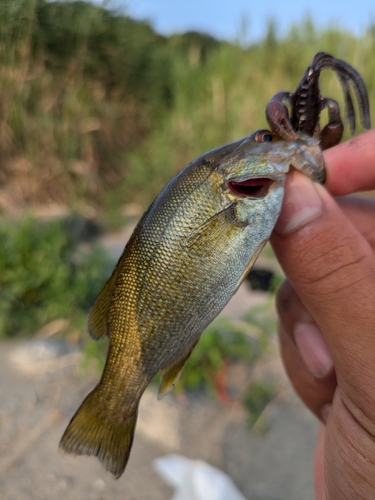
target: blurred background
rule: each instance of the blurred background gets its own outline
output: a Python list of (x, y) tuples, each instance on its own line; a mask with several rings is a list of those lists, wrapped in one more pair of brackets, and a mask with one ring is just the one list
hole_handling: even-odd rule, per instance
[[(171, 452), (205, 460), (228, 474), (247, 499), (313, 499), (312, 468), (316, 423), (295, 397), (285, 377), (277, 351), (274, 293), (283, 276), (269, 246), (265, 248), (254, 271), (228, 306), (203, 335), (188, 364), (174, 393), (157, 403), (153, 385), (143, 399), (133, 452), (125, 475), (117, 482), (104, 472), (96, 459), (59, 456), (57, 444), (72, 414), (98, 379), (105, 360), (106, 344), (91, 342), (86, 331), (86, 317), (142, 212), (171, 177), (201, 153), (267, 126), (264, 111), (269, 98), (278, 90), (294, 90), (314, 54), (322, 49), (350, 63), (364, 76), (372, 106), (375, 80), (375, 11), (370, 2), (326, 2), (283, 2), (251, 2), (144, 0), (105, 2), (26, 0), (4, 0), (0, 2), (0, 452), (0, 495), (7, 499), (170, 499), (173, 491), (155, 472), (152, 460)], [(321, 74), (322, 93), (342, 102), (342, 92), (332, 71)]]

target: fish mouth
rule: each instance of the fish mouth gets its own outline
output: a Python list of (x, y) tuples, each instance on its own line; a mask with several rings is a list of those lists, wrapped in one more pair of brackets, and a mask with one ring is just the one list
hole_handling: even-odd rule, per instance
[(269, 192), (272, 185), (276, 182), (275, 179), (267, 178), (249, 178), (251, 179), (236, 181), (232, 180), (227, 183), (228, 188), (236, 195), (241, 197), (254, 198), (262, 198), (266, 197)]

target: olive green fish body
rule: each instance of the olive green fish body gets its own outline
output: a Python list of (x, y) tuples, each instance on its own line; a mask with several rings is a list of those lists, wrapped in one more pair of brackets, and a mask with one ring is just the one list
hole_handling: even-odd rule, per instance
[(217, 316), (235, 292), (272, 232), (281, 208), (285, 176), (291, 165), (317, 178), (324, 172), (324, 164), (316, 140), (304, 137), (292, 143), (257, 143), (255, 133), (246, 138), (208, 153), (190, 164), (165, 187), (143, 216), (124, 250), (114, 271), (94, 305), (89, 318), (89, 331), (95, 339), (108, 334), (110, 342), (106, 363), (100, 383), (82, 404), (66, 430), (61, 442), (61, 448), (68, 453), (97, 455), (107, 469), (117, 478), (121, 475), (126, 465), (132, 443), (140, 397), (155, 374), (162, 369), (162, 377), (159, 392), (162, 396), (173, 384), (205, 327)]

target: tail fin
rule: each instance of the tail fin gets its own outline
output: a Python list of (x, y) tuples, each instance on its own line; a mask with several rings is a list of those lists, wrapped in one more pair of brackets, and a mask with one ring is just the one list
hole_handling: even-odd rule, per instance
[(119, 418), (118, 414), (112, 420), (110, 414), (106, 414), (98, 405), (100, 396), (97, 387), (87, 396), (74, 416), (64, 433), (60, 442), (60, 450), (67, 453), (77, 455), (94, 455), (98, 457), (105, 469), (109, 471), (116, 479), (122, 475), (128, 461), (132, 445), (137, 417), (137, 410), (129, 416), (125, 415), (123, 419)]

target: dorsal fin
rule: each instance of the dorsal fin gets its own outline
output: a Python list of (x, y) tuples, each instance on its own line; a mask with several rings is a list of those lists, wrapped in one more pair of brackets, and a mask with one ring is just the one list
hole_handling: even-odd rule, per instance
[(111, 276), (108, 280), (95, 302), (89, 314), (88, 321), (88, 328), (90, 336), (95, 340), (98, 340), (106, 336), (109, 337), (108, 324), (107, 320), (113, 292), (115, 287), (120, 267), (123, 260), (124, 259), (127, 246), (141, 229), (143, 221), (154, 205), (156, 200), (154, 201), (143, 214), (132, 234), (128, 243), (119, 259)]
[(98, 340), (106, 336), (109, 336), (107, 320), (113, 291), (117, 277), (117, 270), (116, 268), (111, 276), (107, 281), (104, 287), (95, 302), (94, 305), (90, 311), (88, 319), (88, 330), (90, 335), (94, 340)]

